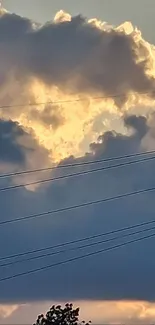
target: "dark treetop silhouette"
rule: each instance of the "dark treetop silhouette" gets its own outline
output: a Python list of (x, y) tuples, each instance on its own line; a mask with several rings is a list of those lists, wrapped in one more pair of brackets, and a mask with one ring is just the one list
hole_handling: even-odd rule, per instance
[(83, 324), (88, 325), (92, 322), (85, 323), (85, 321), (79, 322), (79, 308), (73, 309), (73, 304), (66, 304), (64, 308), (61, 307), (61, 305), (56, 306), (54, 305), (52, 306), (45, 316), (43, 314), (39, 315), (37, 320), (35, 324), (33, 325), (81, 325)]

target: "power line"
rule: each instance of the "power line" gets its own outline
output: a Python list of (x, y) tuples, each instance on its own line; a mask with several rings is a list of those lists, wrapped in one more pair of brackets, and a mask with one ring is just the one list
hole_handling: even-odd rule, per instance
[(141, 227), (155, 223), (155, 219), (149, 221), (140, 223), (125, 227), (117, 229), (111, 230), (111, 231), (89, 236), (75, 240), (70, 241), (62, 243), (57, 244), (52, 246), (49, 246), (37, 249), (24, 252), (6, 256), (4, 257), (0, 257), (0, 261), (5, 261), (3, 260), (11, 259), (15, 258), (32, 254), (42, 252), (44, 251), (53, 249), (70, 245), (85, 241), (91, 240), (96, 238), (103, 237), (117, 233), (122, 232), (133, 229)]
[[(68, 100), (63, 100), (49, 101), (45, 102), (29, 103), (25, 104), (9, 105), (4, 105), (0, 106), (0, 109), (6, 108), (21, 107), (34, 106), (51, 105), (62, 104), (69, 103), (73, 103), (77, 102), (86, 101), (89, 99), (87, 98), (74, 98), (76, 99)], [(112, 98), (123, 96), (124, 95), (115, 95), (113, 96), (108, 96), (110, 97), (105, 96), (93, 97), (91, 97), (91, 99), (96, 100)]]
[(32, 254), (37, 253), (44, 251), (53, 249), (70, 245), (84, 241), (86, 241), (101, 237), (103, 237), (117, 233), (129, 230), (136, 228), (141, 227), (155, 223), (155, 220), (149, 220), (151, 221), (143, 222), (138, 224), (134, 224), (134, 225), (121, 228), (107, 232), (102, 233), (86, 237), (75, 240), (62, 243), (51, 246), (49, 246), (37, 249), (24, 252), (11, 255), (3, 257), (0, 257), (0, 261), (4, 260), (11, 259), (15, 258)]
[(135, 224), (129, 226), (116, 229), (114, 229), (110, 231), (89, 236), (66, 242), (57, 244), (52, 246), (48, 246), (37, 249), (24, 252), (6, 256), (4, 257), (0, 257), (0, 261), (5, 261), (3, 260), (11, 259), (24, 256), (41, 252), (48, 250), (59, 248), (78, 243), (102, 237), (108, 236), (113, 234), (130, 230), (141, 227), (153, 224), (155, 223), (155, 219), (152, 220)]
[(144, 189), (131, 192), (129, 192), (115, 196), (105, 198), (97, 200), (70, 206), (53, 210), (50, 210), (45, 212), (29, 215), (21, 217), (5, 220), (0, 222), (0, 226), (13, 223), (27, 220), (41, 218), (39, 217), (65, 212), (74, 210), (87, 207), (89, 206), (96, 205), (106, 202), (111, 202), (109, 201), (117, 200), (122, 198), (129, 197), (137, 195), (155, 191), (155, 187), (151, 187), (151, 188)]
[(8, 262), (3, 264), (0, 264), (0, 267), (5, 267), (13, 265), (22, 263), (24, 262), (33, 261), (37, 259), (41, 259), (42, 258), (51, 256), (56, 255), (67, 252), (79, 250), (94, 246), (101, 244), (107, 243), (113, 241), (120, 239), (121, 239), (135, 235), (145, 232), (154, 230), (155, 228), (155, 226), (147, 229), (138, 230), (138, 231), (127, 234), (117, 236), (112, 238), (106, 239), (96, 242), (88, 244), (82, 245), (83, 246), (72, 247), (67, 249), (54, 252), (52, 252), (44, 254), (38, 256), (30, 257), (29, 258), (15, 261)]
[(87, 175), (90, 174), (97, 172), (100, 172), (106, 170), (113, 169), (121, 167), (144, 162), (148, 161), (153, 160), (155, 159), (155, 156), (151, 157), (149, 157), (141, 159), (131, 161), (117, 164), (115, 165), (110, 166), (106, 166), (90, 170), (68, 174), (67, 175), (63, 175), (56, 177), (49, 178), (41, 180), (34, 181), (23, 184), (14, 185), (1, 188), (0, 187), (0, 192), (17, 189), (27, 186), (42, 184), (53, 181), (57, 181), (74, 177)]
[(95, 160), (91, 160), (77, 163), (61, 164), (57, 165), (57, 166), (41, 168), (37, 169), (18, 171), (20, 172), (14, 172), (3, 174), (0, 175), (0, 178), (3, 178), (17, 176), (25, 174), (27, 174), (39, 172), (43, 172), (45, 171), (59, 169), (72, 167), (76, 167), (88, 165), (101, 163), (104, 162), (109, 162), (114, 160), (118, 160), (130, 158), (148, 155), (151, 154), (155, 154), (155, 150), (151, 150), (153, 151), (142, 152), (125, 155), (119, 156), (114, 156), (112, 157)]
[[(80, 97), (82, 98), (75, 98), (71, 100), (63, 100), (49, 101), (45, 102), (29, 103), (20, 104), (8, 105), (2, 105), (1, 104), (0, 109), (8, 108), (19, 107), (36, 106), (49, 105), (53, 105), (67, 103), (72, 103), (86, 101), (89, 99), (85, 97)], [(91, 97), (91, 100), (110, 99), (108, 98), (117, 98), (121, 97), (126, 96), (126, 93), (121, 93), (123, 94), (116, 94), (112, 95), (112, 94), (108, 96), (101, 96)], [(140, 92), (137, 94), (142, 95), (150, 95), (150, 92), (148, 92), (142, 93)]]
[(119, 244), (106, 248), (89, 253), (79, 256), (74, 257), (66, 260), (55, 263), (41, 267), (37, 268), (27, 271), (19, 273), (9, 276), (2, 278), (0, 278), (0, 282), (2, 282), (16, 278), (23, 276), (24, 276), (47, 270), (48, 269), (58, 266), (73, 262), (79, 260), (96, 255), (101, 253), (106, 252), (134, 243), (151, 238), (155, 236), (155, 232), (154, 234), (149, 235), (139, 238), (126, 242)]

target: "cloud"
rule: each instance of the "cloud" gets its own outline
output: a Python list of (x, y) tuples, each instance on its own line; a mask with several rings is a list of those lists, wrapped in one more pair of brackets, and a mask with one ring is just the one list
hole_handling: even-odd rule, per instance
[(21, 128), (17, 125), (18, 124), (11, 121), (5, 121), (1, 120), (0, 123), (0, 142), (1, 142), (0, 146), (1, 150), (0, 155), (0, 160), (4, 162), (10, 162), (19, 163), (19, 164), (24, 162), (24, 155), (22, 149), (18, 143), (18, 141), (17, 139), (24, 135), (22, 128)]
[(6, 319), (12, 315), (18, 308), (18, 305), (0, 305), (0, 320), (1, 318), (3, 322), (4, 320), (5, 319)]
[[(96, 255), (90, 258), (64, 265), (50, 270), (8, 281), (0, 284), (1, 291), (0, 300), (4, 303), (22, 303), (39, 300), (93, 300), (119, 301), (121, 300), (154, 301), (154, 263), (153, 257), (154, 238), (104, 254)], [(147, 194), (124, 199), (70, 212), (59, 214), (25, 222), (17, 223), (3, 229), (3, 235), (0, 239), (0, 250), (1, 256), (46, 246), (95, 234), (149, 220), (154, 218), (154, 193)], [(52, 182), (47, 188), (42, 187), (39, 191), (29, 193), (24, 189), (20, 191), (7, 193), (8, 206), (4, 205), (4, 198), (1, 204), (2, 212), (1, 219), (27, 215), (47, 210), (85, 202), (153, 186), (154, 182), (154, 172), (155, 164), (153, 160), (148, 162), (89, 175), (57, 182)], [(79, 162), (91, 159), (98, 159), (147, 150), (146, 143), (144, 150), (143, 141), (154, 128), (154, 116), (145, 117), (141, 116), (126, 116), (124, 122), (129, 131), (125, 135), (114, 132), (106, 132), (97, 142), (92, 144), (90, 148), (90, 153), (80, 158), (71, 157), (62, 162)], [(96, 247), (74, 252), (67, 252), (62, 255), (26, 263), (15, 265), (2, 271), (1, 276), (12, 274), (47, 265), (62, 260), (87, 253), (108, 246), (100, 244)], [(59, 169), (51, 176), (63, 174), (63, 171)], [(8, 240), (10, 245), (3, 245)], [(124, 241), (121, 239), (112, 244)], [(74, 170), (68, 169), (69, 173)]]
[[(91, 320), (93, 324), (127, 324), (141, 324), (152, 323), (154, 319), (155, 311), (155, 304), (141, 301), (142, 302), (136, 301), (132, 302), (126, 301), (110, 301), (75, 301), (74, 304), (75, 307), (80, 306), (80, 320)], [(48, 302), (41, 301), (43, 302), (36, 302), (24, 305), (19, 305), (17, 309), (10, 315), (6, 319), (2, 319), (3, 324), (21, 324), (25, 323), (29, 324), (34, 322), (39, 314), (43, 313), (45, 314), (53, 304), (60, 304), (60, 300), (59, 302), (52, 301)], [(64, 305), (63, 301), (61, 305)]]
[[(57, 164), (87, 161), (154, 149), (155, 128), (154, 109), (154, 46), (143, 40), (140, 32), (129, 23), (114, 28), (96, 20), (87, 21), (83, 16), (71, 17), (68, 13), (60, 12), (56, 15), (55, 20), (42, 26), (34, 22), (2, 10), (0, 17), (0, 93), (1, 109), (0, 138), (2, 145), (0, 168), (9, 170), (38, 168)], [(151, 240), (134, 245), (134, 249), (130, 246), (102, 255), (96, 255), (89, 259), (66, 265), (43, 272), (2, 283), (0, 281), (0, 302), (6, 304), (10, 303), (17, 304), (37, 301), (58, 300), (90, 300), (111, 301), (118, 300), (155, 301), (153, 248), (155, 240)], [(71, 240), (150, 219), (154, 217), (154, 193), (147, 194), (74, 211), (17, 223), (4, 227), (0, 239), (0, 256), (3, 256)], [(1, 193), (0, 200), (1, 211), (0, 220), (18, 217), (102, 198), (154, 186), (154, 160), (149, 162), (68, 179), (42, 186), (31, 192), (25, 188), (15, 191)], [(11, 268), (1, 269), (1, 277), (39, 267), (76, 255), (67, 251), (64, 255), (12, 266)], [(30, 179), (42, 179), (45, 175), (36, 174), (22, 178), (22, 183)], [(48, 178), (63, 174), (64, 170), (58, 169), (47, 173)], [(74, 168), (67, 168), (65, 172), (71, 173)], [(113, 98), (113, 95), (123, 94), (120, 98)], [(107, 97), (94, 100), (95, 96)], [(19, 183), (19, 178), (11, 181)], [(76, 254), (86, 253), (79, 250)], [(77, 101), (72, 102), (76, 95)], [(83, 170), (80, 166), (77, 171)]]
[(67, 21), (71, 21), (71, 15), (67, 13), (62, 10), (58, 11), (60, 12), (57, 12), (54, 18), (54, 22), (59, 23), (61, 23)]
[[(46, 166), (51, 166), (53, 161), (50, 161), (48, 156), (49, 154), (47, 150), (38, 143), (34, 137), (32, 129), (27, 132), (16, 122), (9, 120), (0, 120), (0, 169), (1, 173), (9, 173), (19, 171), (19, 170), (39, 168)], [(26, 182), (36, 180), (37, 175), (33, 174), (32, 175), (28, 175), (20, 177), (9, 179), (9, 183), (11, 181), (16, 183), (20, 183), (24, 184)], [(44, 177), (48, 177), (48, 172), (40, 176), (40, 180)], [(3, 183), (5, 183), (5, 179), (3, 179)], [(8, 183), (8, 178), (6, 184)]]
[[(0, 49), (1, 53), (0, 68), (0, 102), (6, 107), (0, 108), (0, 117), (20, 123), (27, 132), (31, 128), (37, 141), (47, 149), (53, 160), (57, 163), (68, 156), (73, 154), (77, 157), (88, 151), (90, 142), (96, 141), (98, 136), (105, 131), (105, 123), (101, 124), (101, 129), (94, 132), (93, 126), (95, 121), (102, 115), (103, 123), (109, 113), (110, 128), (112, 119), (119, 119), (123, 112), (131, 109), (135, 105), (144, 105), (147, 111), (151, 106), (154, 110), (154, 46), (145, 41), (142, 37), (140, 31), (133, 27), (131, 23), (127, 22), (117, 27), (111, 26), (96, 19), (88, 20), (81, 15), (73, 17), (64, 11), (57, 12), (54, 20), (42, 25), (30, 20), (8, 12), (1, 8), (0, 17)], [(96, 101), (93, 97), (99, 97)], [(48, 102), (55, 104), (43, 104)], [(37, 105), (38, 101), (42, 105)]]
[[(150, 51), (154, 49), (143, 41), (139, 34), (132, 29), (128, 35), (128, 24), (127, 31), (122, 26), (116, 29), (106, 30), (98, 28), (89, 22), (82, 16), (71, 17), (71, 20), (62, 19), (51, 22), (42, 26), (34, 28), (31, 22), (18, 16), (6, 14), (2, 16), (3, 38), (6, 34), (6, 39), (11, 36), (16, 42), (11, 50), (12, 60), (13, 65), (17, 59), (14, 55), (18, 55), (19, 62), (18, 66), (20, 70), (26, 73), (28, 77), (35, 76), (50, 85), (54, 85), (78, 92), (94, 92), (98, 92), (108, 96), (122, 92), (126, 94), (130, 91), (143, 92), (147, 92), (151, 93), (154, 89), (154, 78), (153, 74), (149, 76), (148, 73), (151, 70), (153, 62), (151, 58)], [(61, 13), (64, 17), (69, 16)], [(22, 53), (18, 51), (22, 48)]]
[(35, 120), (33, 121), (38, 121), (44, 125), (48, 127), (49, 125), (55, 130), (60, 126), (62, 126), (64, 122), (64, 118), (61, 111), (59, 107), (53, 105), (47, 104), (45, 108), (42, 112), (36, 109), (32, 109), (30, 115), (31, 115), (31, 119)]

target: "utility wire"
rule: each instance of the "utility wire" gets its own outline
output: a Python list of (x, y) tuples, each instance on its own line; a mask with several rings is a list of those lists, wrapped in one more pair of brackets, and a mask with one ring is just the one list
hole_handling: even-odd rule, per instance
[(111, 169), (119, 168), (121, 167), (139, 163), (142, 163), (153, 160), (155, 159), (155, 156), (151, 157), (148, 157), (141, 159), (125, 162), (110, 166), (105, 166), (98, 168), (84, 171), (80, 172), (73, 173), (50, 178), (24, 183), (26, 184), (21, 184), (9, 186), (1, 188), (0, 187), (0, 192), (4, 192), (10, 190), (18, 189), (23, 187), (28, 186), (40, 184), (42, 184), (53, 181), (57, 181), (74, 177), (87, 175), (90, 174), (97, 172), (99, 172)]
[[(86, 101), (89, 99), (85, 97), (80, 97), (82, 98), (77, 98), (69, 100), (63, 100), (49, 101), (45, 102), (29, 103), (20, 104), (8, 105), (2, 105), (1, 104), (0, 109), (7, 108), (20, 107), (35, 106), (39, 106), (46, 105), (50, 104), (51, 105), (67, 103), (72, 103), (77, 102)], [(95, 100), (117, 98), (121, 97), (126, 96), (126, 93), (118, 94), (113, 94), (115, 95), (109, 94), (109, 96), (101, 96), (91, 97), (91, 100)], [(151, 93), (150, 92), (146, 92), (144, 93), (140, 92), (137, 94), (142, 95), (151, 95)]]
[(52, 264), (37, 268), (27, 271), (19, 273), (9, 276), (1, 278), (0, 277), (0, 282), (2, 282), (20, 277), (32, 274), (50, 269), (54, 267), (62, 265), (73, 262), (79, 260), (89, 257), (94, 256), (101, 253), (106, 252), (134, 243), (151, 238), (152, 238), (155, 236), (155, 232), (154, 234), (149, 235), (126, 242), (119, 244), (106, 248), (89, 253), (79, 256), (78, 256), (58, 262)]
[(5, 267), (17, 264), (20, 264), (24, 262), (33, 261), (37, 259), (40, 259), (51, 256), (56, 255), (63, 253), (67, 253), (71, 251), (74, 251), (83, 249), (101, 244), (107, 243), (113, 241), (121, 239), (135, 235), (149, 231), (151, 231), (155, 229), (155, 226), (147, 229), (138, 230), (138, 231), (127, 234), (121, 235), (111, 238), (105, 239), (100, 241), (87, 244), (81, 246), (73, 247), (63, 250), (55, 251), (57, 252), (52, 252), (48, 253), (33, 257), (30, 257), (26, 259), (23, 259), (15, 261), (7, 262), (9, 263), (0, 264), (0, 267)]
[(131, 197), (137, 195), (143, 194), (155, 191), (155, 187), (150, 187), (152, 188), (143, 189), (131, 192), (129, 192), (115, 196), (105, 198), (97, 200), (87, 202), (75, 205), (69, 206), (62, 208), (57, 209), (35, 214), (28, 215), (21, 217), (10, 219), (4, 220), (0, 222), (0, 226), (17, 222), (29, 220), (33, 219), (37, 219), (41, 217), (59, 213), (70, 211), (78, 209), (83, 208), (90, 206), (112, 201), (127, 197)]
[(0, 178), (4, 178), (16, 176), (33, 173), (39, 172), (43, 172), (45, 171), (59, 169), (72, 167), (76, 167), (88, 165), (96, 164), (104, 162), (109, 162), (115, 160), (127, 159), (128, 158), (139, 157), (147, 155), (155, 154), (155, 150), (153, 150), (151, 151), (140, 152), (126, 155), (109, 157), (110, 158), (106, 158), (95, 160), (91, 160), (82, 162), (65, 164), (60, 164), (56, 166), (36, 169), (25, 170), (17, 172), (14, 172), (3, 174), (0, 175)]
[(134, 224), (130, 226), (120, 228), (111, 230), (111, 231), (100, 233), (95, 235), (89, 236), (66, 242), (61, 243), (51, 246), (44, 247), (37, 249), (24, 252), (6, 256), (2, 257), (0, 257), (0, 261), (2, 261), (19, 257), (26, 256), (32, 254), (39, 253), (45, 251), (67, 246), (86, 241), (92, 240), (101, 237), (103, 237), (126, 231), (141, 227), (153, 224), (155, 223), (155, 219), (148, 221), (135, 224)]
[[(63, 104), (68, 103), (72, 103), (86, 101), (88, 100), (88, 98), (84, 98), (85, 97), (81, 98), (77, 98), (70, 100), (60, 100), (52, 101), (42, 102), (22, 104), (12, 105), (4, 105), (0, 106), (0, 109), (7, 108), (20, 107), (35, 106), (50, 105)], [(96, 100), (104, 99), (115, 98), (123, 96), (124, 95), (114, 95), (110, 96), (103, 96), (95, 97), (91, 97), (91, 99)]]

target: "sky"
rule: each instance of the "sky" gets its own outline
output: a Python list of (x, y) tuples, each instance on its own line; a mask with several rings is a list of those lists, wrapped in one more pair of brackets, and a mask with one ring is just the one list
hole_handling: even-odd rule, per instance
[[(125, 197), (75, 209), (60, 211), (62, 209), (141, 190), (155, 186), (154, 160), (109, 169), (115, 162), (110, 161), (98, 165), (108, 169), (90, 173), (97, 164), (85, 165), (89, 161), (97, 161), (116, 157), (155, 150), (155, 77), (154, 0), (136, 0), (132, 1), (118, 0), (61, 1), (49, 0), (3, 0), (0, 11), (0, 175), (11, 173), (10, 177), (0, 177), (0, 324), (33, 324), (39, 313), (46, 312), (51, 305), (59, 303), (73, 302), (75, 306), (80, 306), (81, 319), (90, 320), (94, 323), (119, 324), (144, 324), (153, 322), (155, 316), (154, 249), (155, 241), (154, 237), (101, 254), (95, 254), (96, 250), (108, 249), (113, 244), (119, 245), (125, 243), (123, 237), (105, 243), (101, 242), (91, 247), (80, 248), (20, 262), (19, 257), (11, 260), (6, 257), (92, 236), (136, 224), (153, 220), (155, 204), (153, 191), (133, 196)], [(52, 263), (56, 264), (79, 256), (79, 260), (54, 267), (48, 267)], [(47, 171), (12, 175), (24, 170), (43, 169), (47, 167)], [(82, 176), (64, 178), (65, 174), (80, 173), (84, 171), (89, 172)], [(35, 270), (47, 266), (47, 270), (20, 276), (21, 273)], [(81, 255), (95, 252), (91, 257), (80, 259)], [(140, 235), (134, 234), (132, 238), (137, 239)], [(40, 218), (31, 216), (41, 213)], [(48, 210), (59, 211), (49, 214)], [(154, 235), (153, 228), (148, 233)], [(122, 161), (129, 162), (129, 157)], [(43, 181), (51, 178), (56, 180)], [(15, 222), (10, 220), (21, 219)], [(65, 168), (61, 167), (70, 164)]]

